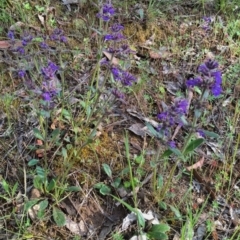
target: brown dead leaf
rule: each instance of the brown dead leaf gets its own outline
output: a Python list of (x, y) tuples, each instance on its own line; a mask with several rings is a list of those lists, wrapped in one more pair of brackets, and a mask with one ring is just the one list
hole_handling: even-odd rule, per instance
[(77, 235), (82, 236), (86, 235), (87, 231), (86, 225), (85, 224), (82, 220), (78, 223), (77, 223), (73, 221), (67, 217), (66, 220), (66, 224), (65, 226), (73, 233)]
[(119, 65), (119, 59), (118, 59), (112, 56), (114, 55), (106, 51), (103, 51), (103, 53), (113, 65)]
[(10, 47), (11, 45), (9, 41), (0, 41), (0, 49), (6, 49)]
[(44, 16), (39, 14), (37, 15), (39, 20), (40, 20), (40, 23), (44, 26), (45, 26), (45, 22), (46, 16)]
[(186, 168), (188, 171), (192, 170), (193, 169), (202, 168), (204, 162), (204, 158), (203, 156), (200, 160), (191, 166)]

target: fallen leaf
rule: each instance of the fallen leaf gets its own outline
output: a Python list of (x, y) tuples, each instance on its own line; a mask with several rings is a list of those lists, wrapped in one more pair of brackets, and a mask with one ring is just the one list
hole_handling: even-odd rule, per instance
[(45, 26), (45, 19), (46, 17), (39, 14), (38, 15), (38, 19), (39, 19), (41, 24), (44, 26)]
[(9, 41), (0, 41), (0, 49), (6, 49), (10, 47), (11, 45)]
[(191, 166), (186, 168), (188, 171), (192, 170), (193, 169), (202, 168), (204, 162), (204, 158), (203, 156), (200, 160)]
[(103, 51), (103, 53), (113, 65), (119, 65), (119, 59), (115, 58), (116, 57), (112, 56), (114, 55), (106, 51)]
[(67, 217), (66, 218), (66, 224), (65, 226), (73, 233), (77, 235), (82, 236), (86, 235), (87, 231), (86, 225), (85, 224), (82, 220), (78, 223), (77, 223), (73, 221)]

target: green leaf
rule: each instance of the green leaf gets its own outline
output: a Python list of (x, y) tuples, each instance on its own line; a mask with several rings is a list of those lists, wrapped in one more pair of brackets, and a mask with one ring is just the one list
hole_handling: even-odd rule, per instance
[(71, 118), (71, 115), (69, 111), (65, 109), (63, 109), (62, 112), (63, 116), (68, 120), (72, 119)]
[(73, 192), (78, 192), (82, 189), (80, 187), (74, 186), (70, 186), (66, 188), (66, 191)]
[(56, 184), (56, 180), (54, 179), (50, 179), (52, 180), (48, 183), (46, 191), (47, 190), (49, 192), (50, 192), (55, 188)]
[(35, 178), (34, 176), (33, 183), (34, 187), (40, 190), (42, 190), (43, 186), (43, 179), (41, 177), (37, 176)]
[(163, 134), (160, 132), (156, 131), (156, 129), (149, 123), (147, 122), (145, 123), (150, 133), (155, 137), (161, 139), (163, 138)]
[(46, 199), (42, 201), (39, 203), (39, 210), (41, 211), (45, 210), (48, 206), (48, 200)]
[(154, 224), (150, 230), (151, 231), (155, 232), (159, 232), (160, 234), (160, 232), (164, 233), (171, 230), (170, 229), (170, 228), (168, 224), (155, 224), (155, 226)]
[(37, 174), (40, 178), (45, 179), (46, 178), (46, 174), (44, 169), (39, 166), (37, 166), (36, 169)]
[(35, 165), (40, 161), (37, 159), (32, 159), (28, 162), (28, 166), (30, 166), (30, 167)]
[(8, 193), (9, 193), (9, 185), (3, 178), (1, 184), (4, 190)]
[(37, 215), (38, 219), (42, 220), (45, 216), (45, 211), (43, 210), (39, 210), (37, 213)]
[(175, 154), (180, 158), (183, 160), (185, 160), (185, 157), (184, 156), (179, 149), (175, 148), (169, 148), (169, 150)]
[(151, 239), (158, 240), (167, 240), (168, 238), (168, 237), (165, 233), (159, 232), (149, 232), (148, 234)]
[(12, 190), (12, 194), (11, 192), (12, 196), (14, 196), (18, 187), (18, 183), (16, 182), (13, 187)]
[(171, 204), (170, 206), (171, 210), (172, 210), (177, 218), (182, 221), (182, 216), (179, 210), (173, 206)]
[(42, 134), (39, 129), (35, 128), (33, 130), (34, 136), (38, 139), (42, 140), (43, 142), (45, 140)]
[(68, 156), (66, 148), (62, 147), (62, 151), (61, 149), (62, 153), (62, 155), (65, 160), (67, 159), (67, 154)]
[(108, 176), (108, 177), (112, 178), (112, 172), (109, 165), (104, 163), (103, 165), (102, 163), (102, 166), (104, 171)]
[(205, 130), (202, 130), (205, 135), (209, 137), (215, 138), (219, 138), (219, 135), (213, 132)]
[(167, 210), (167, 204), (164, 202), (162, 201), (158, 203), (159, 207), (164, 210)]
[(59, 139), (60, 133), (60, 129), (56, 128), (56, 130), (55, 128), (51, 134), (51, 139), (53, 142), (57, 140), (58, 137)]
[(150, 238), (158, 240), (161, 240), (168, 239), (167, 235), (164, 233), (166, 232), (170, 230), (170, 229), (169, 225), (165, 224), (156, 224), (155, 226), (154, 224), (148, 233)]
[(40, 199), (35, 199), (33, 200), (27, 201), (24, 205), (24, 209), (26, 212), (35, 205), (36, 205), (39, 200)]
[(103, 195), (105, 195), (110, 194), (111, 190), (108, 186), (103, 183), (101, 183), (101, 182), (96, 184), (95, 183), (94, 188), (99, 189), (99, 192)]
[(144, 228), (145, 226), (145, 220), (142, 213), (137, 209), (135, 210), (137, 211), (135, 211), (137, 215), (137, 220), (140, 225), (140, 226)]
[(117, 177), (111, 185), (115, 188), (118, 188), (120, 186), (121, 182), (121, 178), (119, 177), (118, 178)]
[(66, 223), (65, 214), (59, 209), (55, 207), (53, 207), (53, 218), (55, 222), (57, 225), (57, 226), (61, 227), (65, 225)]
[(189, 153), (190, 152), (192, 152), (198, 147), (205, 141), (203, 138), (199, 138), (197, 139), (196, 139), (190, 142), (186, 149), (185, 148), (184, 155), (185, 155)]
[(163, 154), (162, 154), (160, 159), (165, 158), (167, 158), (174, 152), (169, 149), (166, 150), (165, 150)]
[(108, 186), (104, 185), (99, 189), (101, 190), (99, 190), (102, 195), (107, 195), (111, 193), (111, 190)]
[(159, 175), (157, 181), (157, 187), (161, 189), (163, 186), (163, 176), (161, 175)]

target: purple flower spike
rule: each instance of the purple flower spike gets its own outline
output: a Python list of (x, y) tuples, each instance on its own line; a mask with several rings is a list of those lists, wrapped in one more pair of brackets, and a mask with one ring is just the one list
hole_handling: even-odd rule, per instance
[(121, 31), (125, 28), (123, 26), (117, 23), (116, 23), (112, 25), (110, 29), (111, 29), (112, 32), (116, 33)]
[(26, 71), (25, 70), (22, 70), (18, 71), (18, 75), (21, 79), (22, 78), (26, 75)]
[(113, 89), (115, 90), (112, 90), (112, 94), (117, 98), (120, 99), (124, 99), (124, 94), (118, 90), (117, 89)]
[(212, 75), (212, 71), (218, 68), (218, 62), (213, 60), (208, 60), (208, 61), (200, 65), (198, 69), (198, 72), (201, 73), (206, 76), (210, 76)]
[(32, 41), (33, 37), (29, 34), (25, 33), (23, 37), (22, 38), (22, 44), (23, 46), (27, 46), (29, 42), (30, 43)]
[(212, 94), (217, 97), (218, 96), (222, 93), (222, 88), (220, 84), (218, 84), (214, 83), (211, 88)]
[(103, 21), (109, 21), (111, 18), (115, 13), (115, 9), (112, 4), (108, 3), (110, 4), (104, 4), (102, 8), (100, 13), (97, 14), (97, 17), (102, 18)]
[(191, 79), (186, 81), (186, 83), (187, 87), (191, 87), (200, 86), (202, 85), (202, 80), (199, 78), (194, 78), (196, 79)]
[(25, 54), (25, 49), (22, 47), (17, 47), (16, 51), (20, 54), (23, 55)]
[(168, 144), (170, 148), (176, 148), (176, 145), (175, 141), (168, 141)]
[(46, 92), (42, 94), (42, 97), (44, 101), (49, 101), (47, 102), (51, 101), (51, 97), (49, 92)]
[(186, 112), (187, 114), (188, 105), (188, 101), (185, 99), (181, 100), (180, 100), (177, 102), (175, 108), (176, 106), (176, 112), (181, 115), (185, 114)]
[(127, 86), (131, 86), (133, 82), (135, 82), (137, 80), (136, 77), (128, 72), (123, 72), (123, 75), (121, 81), (123, 85)]
[(109, 40), (115, 41), (119, 41), (125, 38), (123, 34), (121, 33), (117, 33), (113, 34), (108, 34), (104, 36), (104, 40), (107, 41), (111, 41)]
[(38, 45), (43, 49), (48, 49), (49, 47), (47, 43), (43, 41), (44, 42), (42, 42)]
[(14, 32), (13, 30), (10, 30), (7, 35), (8, 38), (13, 41), (15, 39)]
[(120, 69), (119, 69), (116, 67), (112, 67), (111, 71), (115, 80), (120, 80), (121, 78), (121, 73)]
[(50, 60), (48, 63), (48, 66), (41, 69), (41, 71), (43, 75), (46, 80), (51, 79), (53, 78), (57, 70), (59, 70), (59, 67), (52, 62)]

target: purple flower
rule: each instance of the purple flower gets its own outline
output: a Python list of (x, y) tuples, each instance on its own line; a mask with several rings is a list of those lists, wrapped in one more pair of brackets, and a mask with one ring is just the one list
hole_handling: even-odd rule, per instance
[(219, 96), (222, 92), (222, 88), (220, 84), (218, 84), (214, 83), (211, 87), (212, 94), (215, 96)]
[(22, 78), (26, 75), (26, 71), (25, 70), (22, 70), (18, 71), (18, 75), (21, 79)]
[(29, 33), (24, 33), (24, 36), (22, 38), (22, 44), (23, 46), (27, 46), (27, 44), (31, 42), (33, 38), (32, 35), (28, 34)]
[(110, 27), (110, 28), (113, 33), (116, 33), (121, 31), (125, 28), (123, 26), (117, 23), (116, 23), (114, 24)]
[(46, 93), (42, 93), (42, 95), (41, 95), (44, 101), (51, 101), (51, 97), (49, 92), (44, 92)]
[(205, 137), (205, 133), (202, 129), (198, 129), (197, 131), (198, 133), (201, 137)]
[(113, 75), (114, 79), (118, 81), (119, 80), (121, 80), (121, 70), (120, 69), (116, 67), (112, 67), (111, 70), (111, 71)]
[(10, 40), (14, 40), (15, 39), (14, 32), (13, 30), (9, 30), (8, 34), (7, 32), (7, 36)]
[(109, 40), (115, 41), (119, 41), (125, 38), (123, 34), (121, 33), (116, 33), (112, 34), (108, 34), (104, 36), (104, 40), (107, 41), (111, 41)]
[(109, 21), (114, 14), (115, 14), (115, 10), (112, 4), (108, 3), (110, 4), (104, 4), (102, 8), (100, 13), (97, 14), (97, 17), (102, 18), (103, 21)]
[(185, 99), (181, 99), (176, 101), (175, 102), (175, 103), (165, 111), (157, 115), (157, 118), (162, 122), (161, 129), (163, 128), (167, 128), (171, 127), (176, 124), (182, 124), (181, 117), (185, 115), (187, 113), (188, 105), (188, 101)]
[(186, 81), (186, 83), (187, 87), (191, 87), (200, 86), (202, 85), (202, 79), (200, 78), (194, 78), (196, 79), (191, 79)]
[(50, 36), (50, 40), (55, 41), (59, 41), (65, 43), (67, 42), (67, 39), (64, 35), (64, 34), (63, 30), (62, 30), (58, 28), (54, 29), (54, 30)]
[(201, 73), (206, 76), (211, 76), (213, 71), (217, 69), (219, 64), (217, 63), (219, 62), (210, 59), (210, 60), (207, 61), (199, 66), (198, 71), (200, 73)]
[(128, 72), (123, 72), (121, 81), (123, 85), (127, 86), (131, 86), (134, 81), (135, 83), (137, 79), (136, 78), (136, 77)]
[(175, 109), (176, 113), (180, 114), (181, 115), (185, 114), (186, 112), (187, 114), (188, 105), (188, 101), (185, 99), (181, 100), (180, 100), (175, 103)]
[(60, 42), (66, 43), (67, 42), (67, 38), (65, 36), (61, 36), (60, 38)]
[(55, 75), (56, 71), (59, 70), (59, 67), (52, 62), (50, 61), (49, 60), (48, 65), (47, 67), (43, 67), (41, 70), (41, 71), (43, 75), (46, 80), (48, 79), (52, 79)]
[(40, 43), (39, 46), (43, 49), (48, 49), (49, 48), (48, 44), (44, 41)]
[(175, 141), (168, 141), (168, 144), (170, 148), (176, 148), (176, 145)]
[(117, 89), (113, 89), (115, 90), (112, 90), (112, 94), (117, 98), (122, 99), (124, 99), (124, 94), (118, 90)]
[(137, 80), (135, 76), (126, 71), (124, 71), (116, 67), (112, 67), (111, 70), (112, 73), (115, 80), (117, 81), (121, 81), (122, 84), (126, 86), (131, 86), (133, 82), (135, 82)]
[(22, 47), (16, 47), (18, 48), (14, 50), (17, 51), (19, 54), (24, 55), (25, 53), (25, 49)]
[(195, 86), (202, 87), (205, 89), (211, 89), (211, 91), (214, 96), (218, 96), (221, 94), (222, 90), (221, 83), (222, 85), (222, 80), (221, 71), (219, 70), (219, 66), (218, 62), (210, 59), (209, 60), (202, 64), (198, 67), (198, 72), (202, 74), (202, 78), (198, 77), (194, 79), (187, 80), (186, 83), (187, 87), (193, 87)]

